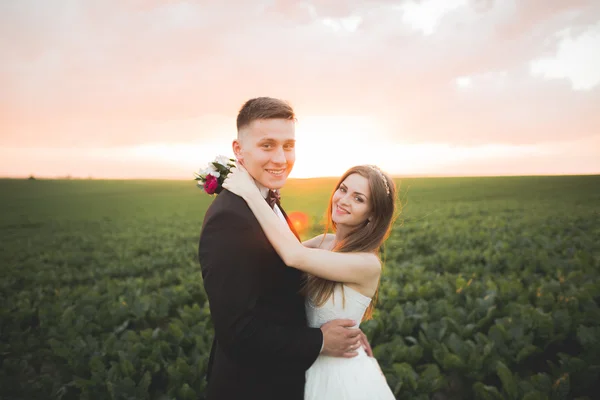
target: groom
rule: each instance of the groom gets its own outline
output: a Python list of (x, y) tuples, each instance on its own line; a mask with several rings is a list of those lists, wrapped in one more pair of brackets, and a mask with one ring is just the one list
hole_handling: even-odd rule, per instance
[[(250, 399), (273, 399), (302, 400), (304, 396), (305, 372), (320, 354), (339, 357), (353, 357), (364, 336), (360, 330), (351, 328), (356, 322), (348, 320), (331, 321), (320, 328), (307, 328), (304, 299), (300, 292), (303, 274), (298, 270), (286, 267), (265, 236), (258, 222), (244, 200), (225, 189), (212, 203), (205, 215), (199, 246), (199, 259), (215, 331), (215, 336), (209, 361), (207, 400)], [(274, 212), (287, 222), (293, 232), (297, 235), (274, 195), (285, 183), (295, 161), (295, 113), (285, 101), (264, 97), (248, 100), (240, 110), (237, 119), (238, 138), (233, 142), (233, 150), (238, 161), (243, 164), (268, 202), (272, 200)]]

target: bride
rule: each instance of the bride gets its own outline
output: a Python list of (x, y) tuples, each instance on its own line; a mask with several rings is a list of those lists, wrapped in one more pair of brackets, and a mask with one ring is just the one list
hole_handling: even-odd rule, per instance
[[(378, 255), (378, 250), (389, 234), (395, 210), (395, 184), (388, 175), (375, 166), (356, 166), (348, 170), (340, 179), (329, 201), (328, 212), (328, 225), (333, 227), (335, 234), (324, 234), (300, 243), (287, 225), (283, 224), (265, 200), (251, 177), (239, 163), (223, 183), (223, 187), (243, 198), (256, 217), (269, 240), (286, 265), (304, 271), (307, 275), (305, 289), (308, 326), (317, 328), (331, 320), (345, 318), (362, 321), (371, 317), (378, 291), (382, 265)], [(359, 347), (358, 356), (351, 358), (339, 358), (320, 355), (306, 373), (305, 399), (357, 400), (395, 399), (375, 359), (369, 356)]]

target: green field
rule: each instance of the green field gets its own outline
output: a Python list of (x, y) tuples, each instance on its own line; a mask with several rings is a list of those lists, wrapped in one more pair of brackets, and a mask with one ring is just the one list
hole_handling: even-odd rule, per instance
[[(392, 389), (399, 399), (595, 399), (600, 388), (600, 176), (565, 177), (439, 178), (399, 180), (402, 210), (383, 252), (386, 261), (375, 319), (362, 325)], [(212, 338), (212, 328), (196, 253), (204, 211), (212, 200), (188, 181), (0, 180), (1, 235), (0, 272), (0, 399), (202, 399), (204, 394), (206, 364)], [(310, 214), (315, 234), (335, 180), (291, 180), (283, 192), (283, 205), (288, 212), (301, 211)]]

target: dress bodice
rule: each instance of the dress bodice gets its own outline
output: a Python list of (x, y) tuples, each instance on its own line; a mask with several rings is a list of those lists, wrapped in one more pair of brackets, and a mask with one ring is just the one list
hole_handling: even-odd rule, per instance
[(351, 319), (357, 322), (357, 327), (360, 323), (366, 310), (371, 303), (371, 299), (352, 288), (342, 284), (337, 284), (332, 295), (322, 306), (315, 306), (313, 302), (307, 298), (305, 305), (306, 309), (307, 320), (309, 327), (318, 328), (330, 321), (337, 319)]
[[(306, 383), (304, 395), (304, 400), (320, 400), (324, 399), (333, 400), (392, 400), (396, 398), (387, 383), (384, 375), (375, 358), (369, 357), (363, 348), (359, 347), (356, 351), (357, 355), (349, 358), (332, 356), (320, 354), (306, 373)], [(361, 322), (366, 310), (371, 303), (371, 299), (346, 285), (337, 284), (333, 294), (322, 306), (318, 307), (309, 299), (305, 300), (305, 304), (308, 326), (315, 328), (335, 319), (351, 319), (357, 322), (357, 326)], [(343, 301), (342, 292), (344, 295), (345, 301)]]

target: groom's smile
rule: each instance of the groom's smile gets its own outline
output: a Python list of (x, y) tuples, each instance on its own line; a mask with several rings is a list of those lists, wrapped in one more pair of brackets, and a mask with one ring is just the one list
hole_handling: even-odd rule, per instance
[(280, 176), (284, 174), (286, 170), (284, 169), (280, 169), (282, 170), (268, 170), (266, 171), (275, 176)]
[(244, 166), (252, 177), (260, 184), (270, 189), (278, 189), (284, 186), (288, 176), (292, 169), (295, 162), (295, 121), (286, 119), (260, 119), (252, 121), (248, 126), (241, 129), (238, 138), (233, 143), (233, 150), (237, 158)]

